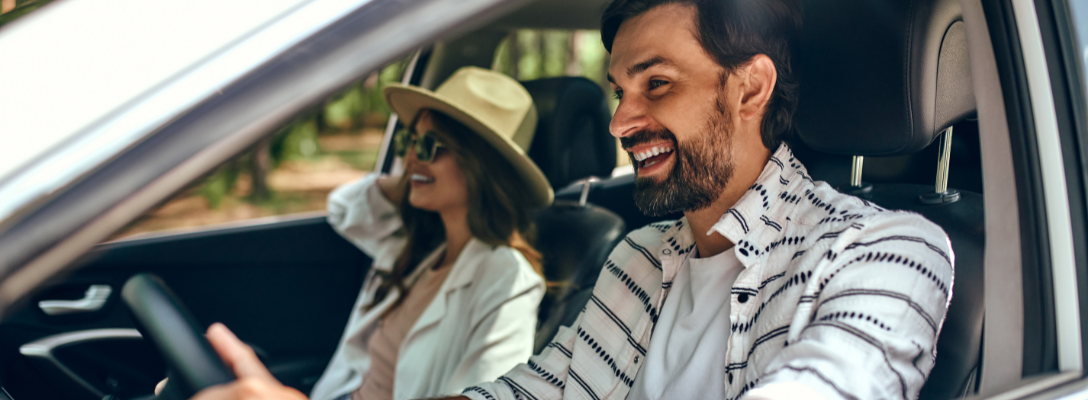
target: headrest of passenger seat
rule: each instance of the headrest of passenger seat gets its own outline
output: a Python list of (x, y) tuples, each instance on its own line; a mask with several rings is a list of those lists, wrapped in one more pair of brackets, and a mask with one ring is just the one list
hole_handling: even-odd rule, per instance
[(533, 98), (538, 114), (538, 126), (528, 154), (547, 177), (553, 188), (561, 188), (576, 180), (590, 176), (609, 177), (616, 164), (616, 141), (608, 131), (611, 115), (603, 89), (593, 82), (583, 77), (558, 77), (522, 82)]
[(800, 93), (796, 121), (799, 138), (816, 150), (835, 154), (885, 156), (910, 154), (928, 146), (943, 129), (974, 114), (976, 107), (971, 83), (964, 26), (959, 0), (803, 0), (804, 33), (797, 53)]

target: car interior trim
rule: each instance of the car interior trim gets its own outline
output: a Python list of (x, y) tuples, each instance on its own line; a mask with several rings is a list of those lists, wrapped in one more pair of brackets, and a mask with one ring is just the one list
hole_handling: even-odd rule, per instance
[(987, 313), (984, 325), (982, 365), (979, 392), (985, 394), (1015, 387), (1021, 378), (1024, 339), (1022, 257), (1019, 219), (1005, 217), (1017, 214), (1019, 209), (1008, 124), (1001, 85), (987, 20), (980, 0), (960, 0), (967, 36), (972, 80), (978, 108), (982, 160), (985, 214), (987, 234), (985, 252), (986, 272), (984, 276), (985, 310), (1004, 310), (999, 313)]
[(139, 339), (143, 337), (137, 329), (95, 329), (93, 330), (88, 330), (65, 333), (51, 336), (28, 343), (20, 347), (20, 353), (29, 356), (46, 356), (51, 354), (54, 349), (61, 347), (84, 342), (106, 339), (129, 338)]
[[(1057, 399), (1064, 400), (1088, 400), (1088, 380), (1081, 379), (1067, 384), (1055, 386), (1043, 391), (1029, 394), (1023, 394), (1019, 398), (1025, 400), (1053, 400)], [(1071, 374), (1075, 375), (1075, 372), (1067, 372), (1062, 375)]]
[(1069, 382), (1077, 380), (1080, 376), (1079, 371), (1067, 371), (1061, 373), (1045, 375), (1028, 381), (1012, 390), (1008, 390), (992, 396), (984, 396), (970, 397), (970, 399), (984, 398), (987, 400), (1009, 400), (1024, 399), (1025, 397), (1044, 392)]
[(100, 397), (106, 396), (103, 392), (89, 383), (54, 357), (53, 351), (59, 348), (86, 342), (110, 339), (142, 339), (140, 332), (135, 329), (96, 329), (64, 333), (47, 337), (25, 344), (19, 348), (20, 354), (39, 361), (75, 382), (95, 396)]
[(181, 235), (188, 235), (221, 232), (280, 223), (289, 223), (303, 221), (308, 221), (315, 218), (325, 219), (327, 215), (327, 210), (313, 211), (263, 217), (191, 227), (178, 228), (142, 233), (103, 243), (107, 244), (150, 240), (164, 238), (175, 238)]
[[(1088, 204), (1085, 189), (1086, 166), (1083, 161), (1088, 160), (1088, 151), (1083, 138), (1088, 131), (1083, 110), (1087, 110), (1083, 82), (1084, 73), (1080, 63), (1083, 59), (1078, 43), (1077, 34), (1074, 29), (1077, 24), (1077, 14), (1070, 8), (1080, 3), (1076, 0), (1036, 0), (1035, 4), (1049, 67), (1051, 84), (1056, 107), (1058, 127), (1066, 170), (1066, 184), (1070, 207), (1073, 236), (1073, 246), (1078, 273), (1078, 287), (1080, 291), (1081, 335), (1088, 334), (1088, 319), (1084, 314), (1088, 309), (1088, 276), (1083, 267), (1088, 264)], [(1082, 345), (1082, 361), (1087, 349)]]
[(1082, 370), (1080, 322), (1076, 269), (1069, 205), (1065, 182), (1065, 172), (1054, 102), (1051, 91), (1051, 83), (1035, 8), (1031, 0), (1012, 0), (1013, 9), (1020, 38), (1035, 126), (1043, 184), (1050, 248), (1057, 336), (1059, 369), (1063, 371), (1077, 371)]
[[(7, 266), (0, 273), (8, 276), (0, 287), (0, 310), (4, 310), (50, 277), (62, 271), (94, 245), (186, 185), (267, 135), (293, 115), (368, 72), (438, 36), (460, 29), (470, 29), (520, 5), (523, 1), (472, 0), (433, 0), (427, 1), (375, 0), (331, 26), (300, 43), (297, 50), (289, 50), (161, 129), (156, 134), (51, 199), (0, 235), (0, 266)], [(136, 169), (127, 165), (157, 155), (158, 164)], [(70, 232), (54, 239), (35, 237), (57, 232)], [(178, 146), (195, 152), (182, 153)]]
[(38, 305), (40, 310), (47, 315), (54, 316), (84, 313), (97, 312), (103, 308), (110, 296), (113, 290), (110, 285), (100, 285), (96, 284), (89, 287), (82, 298), (74, 300), (45, 300), (39, 301)]

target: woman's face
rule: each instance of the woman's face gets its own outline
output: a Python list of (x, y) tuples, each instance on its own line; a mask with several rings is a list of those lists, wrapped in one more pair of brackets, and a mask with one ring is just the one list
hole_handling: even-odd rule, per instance
[[(414, 145), (409, 148), (405, 157), (406, 167), (405, 172), (408, 176), (410, 185), (409, 196), (409, 202), (412, 206), (417, 208), (440, 213), (451, 212), (468, 212), (468, 192), (465, 178), (454, 156), (447, 148), (439, 147), (432, 161), (428, 163), (420, 162), (415, 154)], [(429, 110), (424, 110), (417, 120), (414, 131), (417, 135), (423, 135), (429, 132), (436, 132), (440, 142), (449, 142), (449, 132), (441, 131), (434, 125), (432, 115)]]

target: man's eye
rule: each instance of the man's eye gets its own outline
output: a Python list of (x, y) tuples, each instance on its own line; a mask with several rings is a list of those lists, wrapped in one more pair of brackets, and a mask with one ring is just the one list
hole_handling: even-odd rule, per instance
[(652, 80), (649, 82), (649, 86), (651, 90), (656, 88), (667, 83), (666, 81), (662, 80)]
[(613, 92), (613, 98), (618, 99), (616, 100), (622, 99), (623, 93), (623, 91), (621, 90), (617, 90)]

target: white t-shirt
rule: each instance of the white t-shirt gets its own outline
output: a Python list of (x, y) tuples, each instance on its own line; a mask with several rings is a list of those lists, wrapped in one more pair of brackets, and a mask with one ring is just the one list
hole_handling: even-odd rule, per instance
[(713, 398), (725, 398), (724, 376), (727, 345), (730, 334), (730, 303), (732, 286), (743, 267), (732, 248), (706, 259), (689, 257), (678, 270), (670, 291), (662, 307), (660, 318), (653, 331), (644, 366), (640, 368), (627, 400), (639, 400)]

